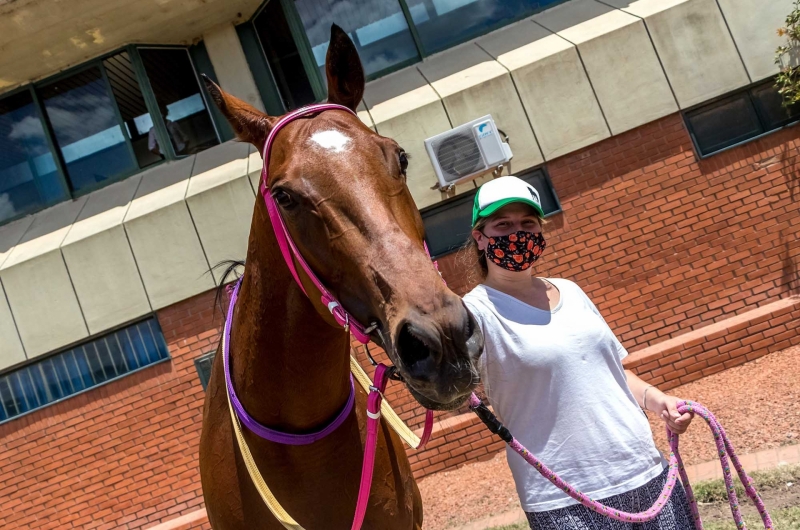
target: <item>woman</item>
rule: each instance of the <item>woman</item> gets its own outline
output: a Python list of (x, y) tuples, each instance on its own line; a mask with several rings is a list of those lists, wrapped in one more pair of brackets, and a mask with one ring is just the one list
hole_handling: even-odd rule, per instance
[[(465, 251), (480, 263), (483, 281), (463, 299), (480, 324), (487, 344), (480, 362), (481, 377), (492, 408), (518, 440), (550, 468), (581, 491), (611, 507), (630, 512), (644, 511), (654, 503), (666, 480), (667, 466), (654, 444), (647, 419), (639, 407), (659, 415), (674, 433), (684, 433), (693, 416), (679, 414), (676, 409), (678, 398), (667, 395), (623, 368), (621, 361), (628, 354), (582, 289), (569, 280), (536, 278), (530, 268), (546, 248), (542, 227), (543, 214), (537, 190), (522, 180), (513, 176), (499, 178), (482, 185), (474, 201), (472, 238)], [(550, 483), (519, 456), (509, 453), (508, 460), (522, 505), (532, 529), (584, 530), (595, 529), (689, 530), (694, 528), (688, 503), (680, 483), (657, 519), (641, 525), (613, 521), (587, 509)]]

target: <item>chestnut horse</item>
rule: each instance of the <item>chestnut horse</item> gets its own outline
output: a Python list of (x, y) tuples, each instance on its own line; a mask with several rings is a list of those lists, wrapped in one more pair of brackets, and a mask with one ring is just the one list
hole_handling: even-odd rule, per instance
[[(449, 411), (463, 403), (477, 382), (474, 364), (483, 349), (483, 337), (459, 297), (447, 289), (423, 248), (423, 223), (405, 182), (407, 155), (396, 142), (375, 133), (347, 111), (329, 110), (291, 121), (275, 138), (269, 162), (269, 188), (299, 250), (317, 276), (359, 322), (378, 325), (371, 337), (385, 349), (413, 396), (425, 407)], [(300, 277), (310, 298), (295, 284), (281, 253), (261, 196), (255, 202), (242, 283), (233, 315), (230, 352), (233, 385), (246, 411), (263, 425), (288, 433), (310, 433), (330, 423), (349, 397), (349, 335), (334, 320), (303, 272)], [(349, 529), (353, 519), (361, 472), (365, 432), (365, 394), (357, 384), (356, 404), (346, 421), (327, 437), (308, 445), (282, 445), (262, 439), (244, 428), (244, 436), (260, 472), (284, 509), (307, 530)], [(235, 440), (227, 400), (222, 355), (218, 349), (206, 395), (200, 450), (202, 488), (209, 519), (214, 530), (282, 529), (254, 488)], [(422, 503), (401, 441), (382, 419), (374, 473), (364, 529), (417, 530), (422, 526)], [(354, 45), (342, 30), (333, 25), (326, 63), (329, 102), (356, 109), (364, 93), (364, 73)], [(239, 137), (262, 151), (268, 131), (277, 121), (207, 82), (212, 97)]]

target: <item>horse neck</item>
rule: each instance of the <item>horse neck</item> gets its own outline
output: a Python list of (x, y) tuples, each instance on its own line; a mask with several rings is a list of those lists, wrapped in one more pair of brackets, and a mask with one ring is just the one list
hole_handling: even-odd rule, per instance
[(325, 321), (297, 285), (284, 261), (262, 200), (258, 196), (251, 229), (245, 271), (233, 319), (230, 350), (233, 383), (239, 398), (248, 413), (263, 425), (286, 432), (307, 432), (323, 426), (332, 420), (343, 407), (350, 392), (349, 373), (349, 335)]

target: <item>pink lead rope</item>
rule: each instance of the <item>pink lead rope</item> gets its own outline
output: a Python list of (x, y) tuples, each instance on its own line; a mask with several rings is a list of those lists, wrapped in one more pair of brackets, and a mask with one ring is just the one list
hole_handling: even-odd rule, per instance
[[(678, 436), (667, 429), (670, 451), (668, 478), (658, 499), (650, 509), (639, 513), (630, 513), (617, 510), (592, 499), (562, 479), (525, 448), (499, 421), (474, 393), (470, 397), (469, 406), (487, 426), (489, 430), (503, 439), (509, 446), (553, 484), (586, 507), (605, 516), (622, 522), (639, 523), (650, 521), (657, 517), (666, 504), (674, 489), (679, 472), (687, 494), (696, 530), (704, 530), (694, 495), (678, 450)], [(729, 456), (748, 495), (753, 501), (758, 510), (766, 530), (774, 530), (772, 521), (761, 498), (755, 489), (753, 481), (745, 472), (724, 430), (712, 413), (701, 404), (689, 401), (679, 401), (676, 407), (680, 413), (693, 412), (699, 414), (708, 424), (713, 434), (718, 451), (731, 510), (738, 529), (747, 530), (741, 514), (730, 470)]]

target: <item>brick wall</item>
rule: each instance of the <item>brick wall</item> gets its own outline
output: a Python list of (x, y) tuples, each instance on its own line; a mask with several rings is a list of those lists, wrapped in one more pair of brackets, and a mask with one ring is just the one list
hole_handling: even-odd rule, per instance
[(0, 505), (0, 529), (141, 529), (203, 507), (197, 458), (204, 395), (193, 363), (194, 358), (216, 347), (219, 335), (217, 322), (212, 322), (213, 293), (206, 293), (161, 311), (158, 316), (172, 359), (27, 415), (0, 426), (0, 489), (3, 499)]
[[(741, 363), (778, 345), (797, 340), (798, 308), (772, 310), (766, 306), (800, 291), (800, 241), (800, 160), (797, 156), (798, 128), (788, 129), (698, 162), (679, 116), (671, 116), (547, 164), (563, 209), (546, 227), (549, 247), (538, 267), (538, 274), (569, 278), (583, 286), (630, 352), (646, 352), (665, 341), (729, 318), (761, 307), (765, 313), (745, 323), (734, 320), (704, 338), (670, 344), (662, 353), (678, 365), (684, 353), (721, 359), (722, 368)], [(199, 510), (202, 505), (197, 456), (204, 398), (192, 360), (215, 348), (219, 336), (220, 319), (212, 320), (213, 293), (206, 293), (161, 311), (158, 316), (173, 359), (0, 426), (0, 488), (4, 498), (0, 508), (0, 527), (9, 529), (80, 528), (145, 528)], [(463, 410), (438, 415), (436, 437), (424, 451), (409, 454), (417, 477), (475, 459), (487, 458), (503, 447), (478, 426), (473, 416)], [(386, 397), (412, 426), (421, 427), (422, 411), (400, 384), (392, 383)], [(451, 288), (463, 294), (470, 286), (453, 254), (440, 260), (440, 267)], [(643, 370), (662, 378), (673, 368), (649, 357), (637, 360)], [(682, 377), (698, 377), (712, 366), (688, 363), (680, 367)], [(357, 344), (357, 355), (366, 367), (364, 348)]]
[[(549, 246), (536, 268), (536, 275), (568, 278), (579, 284), (589, 295), (629, 351), (643, 353), (626, 364), (657, 384), (670, 388), (800, 342), (800, 303), (775, 310), (768, 307), (780, 299), (800, 294), (800, 166), (798, 128), (790, 128), (701, 161), (697, 159), (680, 115), (673, 115), (548, 163), (547, 167), (564, 211), (550, 218), (545, 230)], [(442, 462), (458, 466), (468, 448), (470, 458), (486, 456), (483, 448), (500, 450), (493, 439), (486, 436), (466, 442), (457, 437), (445, 443), (437, 442), (419, 454), (409, 453), (418, 477), (438, 470)], [(463, 256), (455, 253), (438, 260), (449, 287), (462, 295), (473, 285)], [(409, 394), (396, 382), (388, 393), (395, 409), (412, 425), (420, 428), (423, 418)], [(450, 420), (466, 429), (472, 428), (474, 420), (465, 409), (436, 416), (445, 420), (444, 433), (451, 431)], [(765, 313), (727, 322), (704, 337), (702, 328), (735, 316), (745, 317), (759, 307)], [(672, 338), (676, 339), (657, 352), (647, 349)], [(697, 329), (693, 336), (680, 336)]]
[[(790, 295), (800, 293), (800, 167), (798, 130), (797, 126), (698, 161), (680, 115), (672, 115), (546, 164), (563, 209), (545, 228), (549, 246), (535, 272), (539, 275), (570, 278), (586, 291), (630, 352)], [(463, 292), (469, 288), (454, 253), (439, 261), (450, 285)]]

